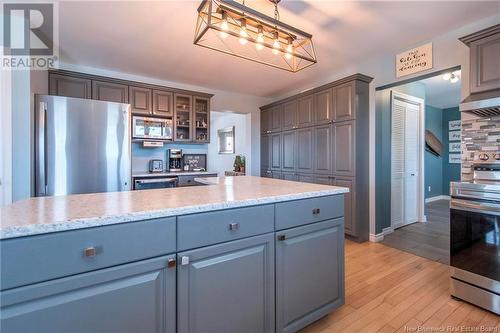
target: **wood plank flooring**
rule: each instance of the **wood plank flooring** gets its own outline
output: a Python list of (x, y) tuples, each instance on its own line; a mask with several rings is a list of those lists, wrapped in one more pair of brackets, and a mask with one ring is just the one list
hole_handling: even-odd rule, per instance
[(449, 292), (449, 266), (378, 243), (367, 242), (360, 244), (346, 240), (345, 251), (346, 263), (346, 302), (341, 308), (300, 331), (300, 333), (379, 332), (488, 332), (479, 328), (490, 328), (489, 332), (500, 332), (500, 317), (462, 301), (451, 299)]
[(449, 200), (439, 200), (426, 204), (425, 211), (428, 222), (424, 223), (414, 223), (410, 225), (396, 229), (394, 232), (384, 237), (383, 244), (433, 260), (438, 261), (442, 263), (449, 264), (449, 224), (450, 219), (449, 204)]

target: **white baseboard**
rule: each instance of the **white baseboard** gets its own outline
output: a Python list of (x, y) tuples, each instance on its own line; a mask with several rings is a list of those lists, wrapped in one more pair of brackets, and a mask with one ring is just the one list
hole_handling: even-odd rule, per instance
[(388, 235), (394, 232), (394, 231), (393, 227), (386, 227), (388, 228), (384, 228), (381, 233), (377, 234), (370, 234), (369, 237), (370, 242), (381, 242), (384, 238), (385, 235)]
[(450, 196), (448, 195), (438, 195), (440, 196), (436, 196), (425, 199), (425, 203), (428, 203), (440, 200), (450, 200)]

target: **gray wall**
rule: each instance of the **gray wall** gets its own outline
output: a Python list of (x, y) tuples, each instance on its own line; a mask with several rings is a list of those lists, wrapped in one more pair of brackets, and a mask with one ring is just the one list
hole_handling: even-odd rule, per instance
[[(425, 183), (425, 199), (441, 195), (443, 195), (443, 156), (437, 156), (430, 152), (426, 148), (424, 155)], [(425, 105), (425, 130), (429, 130), (431, 132), (443, 143), (444, 132), (443, 131), (443, 110), (429, 105)], [(443, 145), (443, 151), (448, 148)]]
[(458, 107), (451, 108), (443, 109), (442, 117), (443, 135), (443, 145), (444, 149), (443, 156), (443, 174), (442, 185), (443, 189), (442, 191), (443, 195), (449, 195), (450, 182), (455, 181), (460, 181), (460, 172), (461, 164), (449, 164), (449, 138), (448, 134), (449, 130), (449, 121), (461, 119), (461, 115)]
[(390, 102), (391, 90), (425, 99), (425, 85), (418, 82), (411, 83), (388, 89), (377, 91), (375, 100), (376, 104), (376, 115), (375, 120), (376, 124), (375, 139), (375, 156), (376, 178), (375, 195), (376, 215), (375, 228), (376, 234), (381, 233), (384, 228), (390, 227), (391, 209), (390, 195), (391, 191), (391, 111)]

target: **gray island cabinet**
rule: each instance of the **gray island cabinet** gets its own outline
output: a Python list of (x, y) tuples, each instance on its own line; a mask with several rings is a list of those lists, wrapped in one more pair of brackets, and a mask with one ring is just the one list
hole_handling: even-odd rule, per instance
[[(334, 190), (320, 192), (297, 199), (274, 200), (200, 212), (198, 207), (190, 213), (137, 221), (1, 239), (1, 332), (233, 332), (295, 332), (333, 311), (344, 303), (344, 257), (343, 214), (345, 189), (329, 187)], [(261, 182), (278, 182), (284, 186), (296, 183), (265, 179)], [(326, 186), (309, 184), (323, 190)], [(212, 191), (206, 186), (198, 191)]]

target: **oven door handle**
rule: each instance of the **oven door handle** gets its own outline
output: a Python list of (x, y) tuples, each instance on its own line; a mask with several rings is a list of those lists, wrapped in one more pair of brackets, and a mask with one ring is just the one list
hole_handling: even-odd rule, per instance
[(475, 212), (495, 215), (500, 215), (500, 204), (489, 203), (485, 202), (480, 202), (453, 198), (450, 202), (450, 208), (453, 209), (468, 211), (473, 211)]

